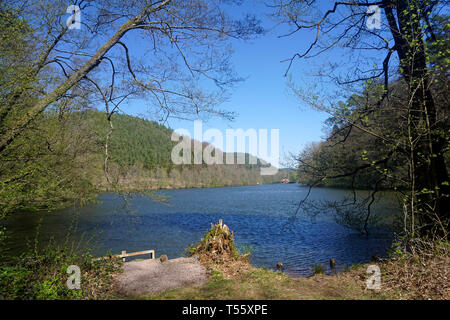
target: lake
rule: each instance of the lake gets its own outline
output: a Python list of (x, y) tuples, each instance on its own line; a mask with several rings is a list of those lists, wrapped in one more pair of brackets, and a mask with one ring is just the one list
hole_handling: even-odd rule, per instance
[[(392, 242), (392, 229), (388, 226), (382, 227), (368, 237), (336, 223), (331, 215), (320, 215), (313, 218), (301, 209), (296, 219), (292, 219), (298, 203), (307, 194), (308, 188), (294, 184), (275, 184), (270, 185), (158, 191), (156, 195), (167, 197), (165, 202), (140, 195), (125, 199), (117, 194), (103, 194), (99, 196), (100, 203), (87, 205), (81, 208), (67, 208), (49, 213), (22, 213), (9, 218), (4, 224), (7, 228), (8, 239), (6, 245), (11, 256), (17, 255), (26, 250), (29, 245), (33, 246), (39, 224), (39, 245), (45, 245), (52, 236), (59, 243), (63, 243), (66, 238), (80, 250), (89, 243), (95, 255), (101, 256), (107, 253), (120, 253), (123, 249), (129, 252), (150, 249), (156, 250), (156, 257), (166, 253), (169, 258), (175, 258), (185, 253), (184, 249), (199, 240), (212, 223), (217, 223), (220, 218), (234, 233), (238, 248), (252, 247), (251, 261), (253, 265), (274, 269), (278, 261), (283, 262), (286, 273), (300, 276), (310, 274), (312, 265), (323, 264), (327, 270), (330, 257), (335, 259), (339, 269), (352, 264), (369, 262), (372, 255), (385, 256)], [(339, 200), (349, 196), (350, 192), (346, 190), (327, 188), (319, 188), (312, 191), (309, 199), (322, 200)], [(380, 215), (390, 215), (397, 210), (394, 202), (382, 196), (375, 206)], [(71, 227), (75, 230), (72, 237), (67, 235)]]

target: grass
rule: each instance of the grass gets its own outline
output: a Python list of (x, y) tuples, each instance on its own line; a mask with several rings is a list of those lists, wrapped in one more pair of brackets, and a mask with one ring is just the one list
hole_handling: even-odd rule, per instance
[[(251, 248), (244, 248), (237, 250), (234, 243), (233, 234), (220, 220), (218, 224), (212, 226), (199, 243), (190, 247), (188, 252), (199, 257), (200, 262), (204, 265), (209, 272), (209, 280), (203, 285), (195, 287), (185, 287), (154, 294), (143, 295), (141, 299), (171, 299), (182, 300), (186, 299), (217, 300), (272, 300), (281, 299), (285, 300), (296, 299), (379, 299), (386, 298), (379, 292), (365, 290), (365, 275), (361, 277), (365, 272), (365, 268), (357, 268), (348, 272), (332, 276), (324, 276), (324, 268), (321, 264), (314, 266), (314, 276), (309, 278), (291, 278), (280, 272), (275, 272), (262, 268), (257, 268), (251, 265), (248, 258)], [(243, 255), (240, 251), (246, 252)]]
[(323, 265), (321, 264), (317, 264), (313, 266), (312, 269), (313, 274), (317, 275), (318, 274), (323, 274), (325, 273), (325, 269)]
[[(251, 267), (249, 271), (242, 274), (235, 278), (228, 278), (218, 270), (211, 270), (210, 275), (210, 280), (204, 285), (197, 287), (187, 287), (171, 290), (157, 294), (151, 294), (140, 297), (143, 299), (170, 300), (177, 300), (184, 299), (193, 300), (197, 299), (202, 300), (279, 300), (320, 299), (384, 299), (389, 298), (380, 292), (376, 292), (364, 289), (364, 281), (353, 275), (336, 275), (332, 276), (318, 275), (308, 278), (291, 278), (280, 272), (274, 272), (266, 269)], [(365, 269), (358, 271), (365, 272)]]
[[(54, 299), (73, 300), (96, 299), (105, 299), (118, 298), (113, 288), (113, 274), (121, 271), (121, 262), (116, 259), (93, 261), (94, 257), (88, 252), (78, 253), (77, 249), (81, 242), (69, 242), (70, 232), (73, 231), (72, 227), (68, 230), (65, 243), (57, 243), (54, 239), (50, 240), (46, 246), (39, 245), (38, 237), (40, 228), (39, 223), (33, 246), (29, 246), (28, 251), (6, 263), (0, 265), (0, 300), (45, 300)], [(67, 286), (67, 282), (73, 273), (68, 266), (78, 266), (80, 271), (80, 289), (71, 289)], [(0, 249), (5, 237), (2, 230), (0, 234)], [(0, 261), (7, 261), (4, 259), (0, 256)]]
[[(233, 235), (221, 221), (209, 230), (200, 242), (190, 250), (196, 253), (209, 273), (209, 279), (205, 284), (195, 287), (185, 287), (154, 294), (148, 294), (140, 297), (141, 299), (168, 300), (289, 300), (340, 300), (349, 299), (356, 300), (379, 299), (450, 299), (450, 271), (448, 267), (450, 263), (450, 244), (446, 242), (416, 244), (413, 251), (395, 250), (390, 258), (376, 263), (381, 269), (381, 290), (370, 290), (366, 288), (366, 281), (371, 275), (366, 273), (368, 265), (362, 264), (354, 265), (337, 274), (325, 275), (324, 265), (318, 264), (312, 267), (313, 276), (305, 278), (292, 278), (282, 273), (252, 266), (248, 258), (251, 248), (237, 249), (234, 244)], [(115, 293), (112, 284), (112, 275), (120, 271), (120, 261), (115, 259), (93, 262), (91, 254), (80, 255), (65, 247), (49, 246), (43, 250), (38, 250), (36, 241), (34, 249), (18, 260), (16, 264), (0, 266), (0, 299), (116, 299), (125, 298)], [(68, 290), (66, 284), (68, 265), (78, 265), (82, 271), (82, 290)], [(4, 238), (4, 232), (0, 229), (0, 243)]]
[[(369, 299), (418, 299), (422, 300), (433, 299), (450, 300), (450, 267), (450, 244), (446, 242), (420, 242), (414, 244), (413, 251), (397, 250), (389, 259), (385, 259), (376, 263), (381, 269), (381, 288), (377, 290), (370, 290), (366, 288), (366, 280), (372, 275), (365, 273), (369, 264), (359, 264), (351, 266), (344, 271), (333, 275), (323, 275), (323, 265), (317, 265), (312, 268), (314, 275), (307, 278), (291, 278), (282, 273), (242, 264), (231, 265), (227, 268), (220, 266), (226, 273), (217, 270), (210, 266), (210, 280), (202, 286), (182, 288), (163, 292), (159, 294), (142, 296), (143, 299), (183, 299), (242, 300), (309, 299), (331, 299), (335, 300), (348, 299), (364, 300)], [(232, 268), (241, 268), (241, 271), (229, 272)]]
[(450, 263), (450, 243), (445, 241), (428, 242), (420, 239), (415, 239), (410, 241), (413, 245), (409, 251), (397, 249), (392, 253), (391, 258), (381, 265), (381, 270), (385, 291), (394, 292), (399, 299), (416, 299), (425, 300), (430, 299), (434, 300), (439, 299), (450, 300), (450, 268), (448, 267)]
[[(36, 253), (32, 252), (22, 256), (13, 263), (0, 266), (0, 300), (35, 300), (52, 300), (56, 299), (71, 300), (98, 299), (108, 299), (117, 297), (113, 289), (113, 274), (120, 271), (120, 262), (114, 259), (98, 261), (93, 261), (93, 256), (89, 254), (78, 254), (70, 252), (67, 248), (50, 248)], [(72, 265), (78, 266), (81, 272), (80, 277), (81, 284), (80, 289), (69, 289), (66, 283), (72, 273), (68, 273), (68, 267)]]
[[(24, 256), (13, 264), (0, 266), (0, 300), (6, 299), (11, 300), (15, 299), (24, 300), (36, 299), (40, 300), (57, 299), (71, 300), (88, 299), (104, 299), (113, 298), (115, 295), (112, 289), (112, 274), (120, 270), (118, 262), (113, 260), (93, 262), (91, 255), (86, 255), (68, 254), (64, 251), (52, 250), (36, 255), (32, 254)], [(81, 271), (81, 290), (67, 288), (66, 282), (72, 273), (67, 274), (68, 266), (75, 265), (79, 267)]]

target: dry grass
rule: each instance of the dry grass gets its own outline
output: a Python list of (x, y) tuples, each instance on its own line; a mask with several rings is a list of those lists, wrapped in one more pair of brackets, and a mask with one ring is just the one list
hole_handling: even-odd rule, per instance
[(365, 300), (432, 299), (439, 299), (446, 300), (450, 299), (449, 272), (449, 256), (438, 255), (418, 258), (416, 254), (379, 262), (377, 264), (381, 270), (381, 290), (371, 290), (366, 288), (366, 281), (370, 275), (366, 273), (367, 265), (359, 265), (335, 275), (318, 274), (307, 278), (291, 278), (282, 273), (254, 267), (247, 262), (237, 262), (226, 265), (209, 263), (210, 273), (210, 280), (204, 286), (183, 288), (143, 297), (147, 299), (162, 299), (245, 300), (307, 300), (311, 299), (320, 300), (324, 299), (339, 300)]
[(436, 300), (446, 300), (450, 299), (450, 254), (450, 244), (441, 242), (435, 243), (429, 243), (416, 241), (409, 253), (397, 252), (397, 255), (391, 259), (387, 260), (381, 264), (382, 277), (384, 284), (384, 290), (393, 294), (399, 299), (416, 299), (425, 300), (429, 299)]
[(368, 265), (358, 265), (340, 273), (333, 275), (317, 274), (307, 278), (291, 278), (282, 273), (254, 267), (250, 264), (247, 255), (242, 256), (237, 253), (233, 241), (233, 234), (220, 220), (190, 252), (199, 257), (201, 262), (210, 271), (210, 280), (204, 285), (197, 287), (190, 287), (177, 289), (143, 297), (147, 299), (164, 299), (243, 300), (310, 299), (331, 299), (335, 300), (348, 299), (355, 300), (378, 299), (449, 299), (450, 288), (449, 283), (449, 243), (431, 244), (416, 244), (410, 248), (410, 253), (399, 252), (392, 258), (376, 262), (381, 271), (381, 290), (371, 290), (366, 287), (366, 281), (372, 274), (366, 274)]
[(269, 270), (247, 266), (245, 271), (236, 272), (236, 276), (232, 278), (226, 276), (217, 270), (212, 270), (209, 281), (204, 285), (197, 287), (187, 287), (168, 291), (155, 295), (147, 295), (142, 298), (147, 299), (186, 299), (191, 300), (195, 299), (206, 300), (316, 300), (320, 299), (335, 300), (349, 300), (387, 299), (392, 298), (380, 292), (365, 289), (365, 279), (359, 277), (361, 270), (357, 272), (351, 271), (338, 275), (329, 276), (327, 275), (317, 275), (307, 278), (291, 278), (280, 272), (274, 272)]
[(196, 246), (191, 249), (192, 254), (199, 257), (200, 262), (209, 270), (210, 280), (204, 285), (197, 287), (188, 287), (168, 291), (155, 295), (147, 295), (142, 298), (149, 299), (211, 299), (216, 300), (239, 299), (259, 299), (263, 300), (286, 299), (378, 299), (385, 298), (382, 294), (365, 289), (365, 279), (350, 273), (334, 276), (318, 275), (308, 278), (291, 278), (282, 273), (254, 267), (249, 263), (248, 255), (240, 255), (234, 246), (233, 233), (220, 221), (217, 225), (212, 225), (210, 229)]

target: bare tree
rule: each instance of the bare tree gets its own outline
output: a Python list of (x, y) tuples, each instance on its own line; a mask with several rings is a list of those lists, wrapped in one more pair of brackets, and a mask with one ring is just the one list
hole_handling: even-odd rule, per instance
[[(450, 217), (450, 191), (445, 154), (448, 150), (448, 115), (445, 111), (449, 101), (442, 102), (448, 77), (441, 78), (442, 83), (435, 83), (438, 72), (430, 61), (430, 52), (441, 40), (437, 38), (437, 28), (443, 24), (437, 22), (444, 7), (448, 5), (448, 1), (416, 0), (349, 1), (336, 1), (330, 4), (321, 1), (309, 0), (282, 1), (273, 2), (277, 17), (292, 26), (292, 30), (283, 36), (293, 37), (300, 32), (312, 34), (312, 40), (302, 52), (296, 53), (286, 60), (288, 73), (296, 59), (309, 59), (336, 48), (352, 53), (344, 58), (348, 60), (347, 75), (340, 72), (343, 68), (336, 63), (318, 74), (324, 78), (331, 79), (341, 90), (336, 97), (325, 96), (319, 92), (315, 94), (307, 93), (291, 82), (294, 93), (307, 103), (320, 110), (327, 112), (343, 123), (339, 130), (343, 138), (339, 143), (344, 143), (355, 129), (361, 134), (372, 136), (385, 150), (371, 159), (372, 163), (365, 163), (339, 175), (325, 174), (323, 168), (311, 168), (320, 178), (310, 185), (318, 185), (322, 179), (335, 179), (354, 176), (370, 166), (378, 166), (401, 156), (407, 161), (409, 170), (406, 179), (402, 176), (393, 177), (392, 172), (384, 174), (385, 178), (403, 180), (409, 191), (405, 198), (404, 207), (408, 220), (408, 230), (411, 236), (435, 233), (447, 236)], [(401, 131), (398, 135), (369, 126), (364, 119), (381, 109), (393, 115), (397, 112), (402, 120)], [(365, 102), (360, 102), (360, 113), (347, 112), (336, 102), (347, 94), (347, 100), (355, 93), (364, 96), (364, 91), (371, 82), (380, 85), (383, 89)], [(365, 23), (376, 18), (380, 12), (379, 28), (373, 28)], [(366, 220), (371, 215), (369, 205)], [(379, 188), (374, 186), (374, 193)]]
[(163, 1), (118, 1), (114, 0), (98, 1), (74, 1), (69, 4), (81, 9), (80, 29), (72, 28), (77, 22), (77, 12), (69, 19), (71, 12), (67, 13), (68, 3), (60, 0), (31, 2), (25, 1), (0, 1), (0, 10), (11, 12), (28, 23), (30, 30), (26, 37), (27, 42), (33, 45), (33, 52), (29, 53), (27, 61), (22, 61), (27, 67), (20, 77), (32, 79), (32, 86), (18, 86), (4, 93), (0, 114), (1, 125), (0, 152), (4, 152), (21, 133), (39, 114), (65, 97), (89, 98), (92, 103), (98, 100), (105, 102), (107, 118), (119, 110), (119, 106), (125, 99), (145, 98), (152, 110), (164, 119), (170, 116), (185, 118), (207, 114), (229, 117), (233, 115), (217, 108), (229, 87), (239, 79), (232, 71), (229, 59), (231, 49), (229, 43), (230, 38), (244, 39), (261, 32), (256, 20), (249, 16), (234, 21), (226, 13), (223, 3), (234, 4), (238, 1), (167, 0)]

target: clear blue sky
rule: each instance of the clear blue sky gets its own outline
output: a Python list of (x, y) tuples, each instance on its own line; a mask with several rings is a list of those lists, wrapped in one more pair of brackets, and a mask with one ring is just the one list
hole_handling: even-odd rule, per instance
[[(286, 26), (275, 26), (275, 22), (267, 18), (264, 14), (269, 10), (259, 1), (246, 1), (241, 12), (236, 12), (237, 15), (247, 12), (255, 13), (262, 20), (264, 28), (268, 30), (266, 34), (248, 42), (240, 41), (233, 41), (234, 51), (233, 62), (236, 70), (240, 76), (247, 78), (244, 82), (239, 84), (231, 94), (230, 100), (220, 106), (222, 108), (236, 112), (237, 116), (235, 121), (231, 122), (221, 119), (213, 119), (203, 124), (203, 130), (210, 128), (216, 128), (222, 131), (224, 135), (227, 128), (258, 129), (280, 129), (280, 151), (281, 161), (283, 161), (283, 155), (290, 152), (296, 154), (307, 144), (314, 141), (319, 141), (323, 136), (323, 122), (328, 116), (313, 110), (307, 106), (302, 104), (290, 94), (286, 84), (287, 80), (284, 76), (288, 64), (279, 62), (308, 47), (313, 34), (298, 33), (294, 36), (282, 38), (278, 37), (287, 30)], [(291, 70), (294, 80), (300, 80), (305, 79), (307, 73), (319, 67), (330, 55), (324, 55), (312, 60), (297, 60)], [(123, 109), (134, 115), (145, 114), (145, 107), (138, 101), (133, 101)], [(172, 129), (184, 128), (193, 133), (193, 122), (170, 119), (168, 124)]]

